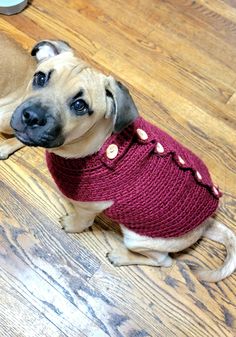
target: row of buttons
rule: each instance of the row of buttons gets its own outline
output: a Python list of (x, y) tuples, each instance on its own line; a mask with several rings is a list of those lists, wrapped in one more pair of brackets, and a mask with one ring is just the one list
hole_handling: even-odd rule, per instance
[[(118, 146), (115, 144), (110, 144), (107, 149), (106, 152), (107, 158), (111, 160), (115, 159), (117, 157), (119, 150)], [(141, 129), (137, 129), (136, 132), (140, 139), (144, 141), (148, 139), (148, 135), (145, 131)], [(162, 144), (158, 142), (156, 145), (156, 149), (155, 147), (157, 153), (162, 154), (166, 151), (165, 150)], [(202, 176), (199, 171), (196, 171), (195, 174), (196, 179), (200, 182), (202, 181)], [(217, 186), (213, 185), (212, 189), (213, 193), (217, 196), (219, 196), (219, 191)], [(185, 160), (180, 156), (178, 156), (178, 161), (180, 165), (184, 167), (185, 165)]]

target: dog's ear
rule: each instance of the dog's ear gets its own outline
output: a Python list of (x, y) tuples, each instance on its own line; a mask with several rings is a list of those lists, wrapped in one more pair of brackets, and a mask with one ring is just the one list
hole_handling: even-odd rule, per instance
[(31, 52), (31, 55), (35, 57), (39, 63), (47, 59), (55, 56), (60, 54), (64, 52), (72, 51), (72, 50), (68, 43), (63, 41), (57, 40), (59, 41), (47, 40), (43, 40), (36, 44), (33, 48)]
[(116, 81), (113, 77), (109, 76), (107, 79), (105, 87), (106, 91), (107, 100), (108, 104), (107, 105), (107, 109), (106, 118), (113, 118), (114, 122), (114, 132), (119, 132), (126, 127), (135, 120), (138, 116), (138, 112), (134, 102), (130, 94), (128, 89), (122, 84), (118, 81)]

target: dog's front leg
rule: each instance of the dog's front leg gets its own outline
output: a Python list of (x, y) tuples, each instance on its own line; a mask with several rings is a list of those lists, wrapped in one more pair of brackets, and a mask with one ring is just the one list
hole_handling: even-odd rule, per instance
[(111, 206), (113, 202), (112, 201), (100, 202), (77, 202), (70, 200), (74, 208), (74, 210), (69, 214), (67, 214), (61, 217), (60, 220), (62, 227), (66, 232), (73, 233), (79, 233), (93, 225), (95, 217), (107, 208)]
[(12, 138), (7, 139), (0, 144), (0, 160), (2, 160), (6, 159), (13, 153), (23, 147), (24, 147), (24, 143), (23, 145), (17, 138), (14, 137)]
[[(14, 132), (10, 125), (10, 121), (12, 116), (12, 114), (15, 109), (17, 105), (16, 105), (18, 101), (16, 97), (9, 95), (4, 98), (0, 99), (0, 132), (6, 135), (12, 136), (14, 137), (12, 137), (5, 140), (1, 142), (0, 147), (0, 160), (2, 160), (6, 159), (12, 154), (16, 151), (25, 146), (23, 143), (22, 143), (15, 137), (12, 135), (15, 133)], [(12, 101), (13, 100), (15, 101), (14, 104), (9, 104), (8, 100)]]

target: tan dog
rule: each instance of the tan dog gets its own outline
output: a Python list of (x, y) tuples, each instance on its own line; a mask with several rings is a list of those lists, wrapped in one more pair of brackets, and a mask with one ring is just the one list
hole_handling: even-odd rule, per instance
[[(13, 135), (13, 131), (10, 126), (10, 122), (12, 114), (16, 108), (22, 101), (28, 84), (33, 75), (36, 64), (35, 60), (19, 45), (11, 39), (6, 34), (0, 34), (0, 70), (1, 74), (0, 81), (0, 132), (11, 135)], [(0, 159), (5, 159), (14, 152), (24, 146), (19, 140), (14, 137), (4, 141), (0, 146)]]
[[(35, 74), (25, 93), (25, 100), (16, 110), (12, 118), (11, 124), (18, 139), (27, 145), (45, 147), (52, 153), (67, 158), (79, 158), (89, 156), (99, 151), (104, 143), (112, 133), (121, 131), (137, 117), (138, 113), (133, 101), (127, 89), (113, 78), (104, 75), (93, 69), (76, 57), (68, 45), (62, 42), (48, 41), (42, 41), (32, 50), (32, 55), (36, 57), (39, 63)], [(222, 267), (214, 271), (197, 271), (196, 273), (199, 279), (209, 281), (218, 281), (230, 275), (236, 269), (236, 238), (233, 232), (223, 225), (210, 218), (205, 223), (183, 236), (169, 239), (148, 237), (137, 234), (121, 225), (124, 236), (124, 244), (129, 249), (114, 251), (108, 254), (109, 260), (116, 266), (139, 264), (169, 267), (172, 263), (169, 253), (178, 252), (192, 245), (202, 236), (220, 242), (226, 246), (227, 252), (227, 257)], [(95, 216), (108, 208), (113, 204), (113, 200), (90, 202), (84, 202), (71, 200), (74, 206), (74, 213), (63, 216), (62, 221), (64, 229), (68, 232), (81, 232), (93, 224)], [(112, 157), (116, 150), (115, 148), (108, 154)]]

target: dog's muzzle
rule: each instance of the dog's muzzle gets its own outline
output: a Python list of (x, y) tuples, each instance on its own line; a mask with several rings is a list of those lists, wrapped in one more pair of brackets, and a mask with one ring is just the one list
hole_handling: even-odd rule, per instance
[(60, 120), (50, 113), (49, 107), (38, 102), (34, 102), (31, 98), (20, 105), (15, 111), (12, 116), (10, 125), (14, 129), (16, 137), (24, 144), (30, 146), (38, 146), (46, 148), (50, 148), (57, 147), (61, 146), (64, 142), (64, 138), (62, 135), (62, 126)]

